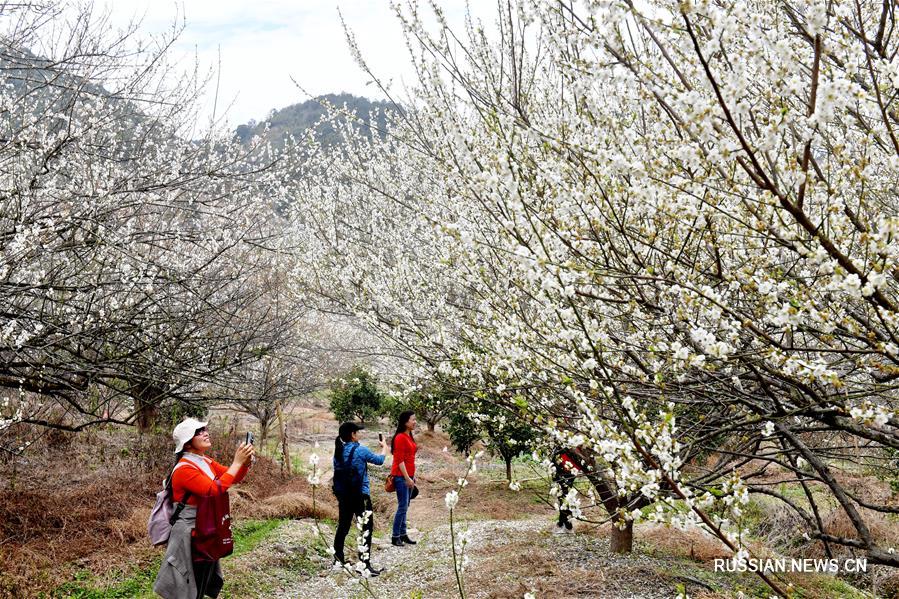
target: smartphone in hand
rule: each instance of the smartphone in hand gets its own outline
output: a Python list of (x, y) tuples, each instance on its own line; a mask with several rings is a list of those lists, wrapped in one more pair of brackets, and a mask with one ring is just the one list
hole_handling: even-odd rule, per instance
[(380, 443), (384, 441), (383, 433), (379, 433), (378, 435)]
[[(254, 444), (255, 438), (253, 432), (247, 431), (245, 439), (245, 445), (249, 446)], [(254, 454), (249, 462), (254, 465), (256, 460)]]

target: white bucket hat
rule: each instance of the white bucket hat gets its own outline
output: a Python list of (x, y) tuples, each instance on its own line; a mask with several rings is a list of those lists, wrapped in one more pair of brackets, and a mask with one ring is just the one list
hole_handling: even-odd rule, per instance
[(191, 417), (188, 417), (174, 428), (172, 436), (176, 444), (174, 453), (178, 453), (182, 451), (185, 444), (191, 440), (195, 435), (197, 430), (206, 426), (208, 422), (204, 422)]

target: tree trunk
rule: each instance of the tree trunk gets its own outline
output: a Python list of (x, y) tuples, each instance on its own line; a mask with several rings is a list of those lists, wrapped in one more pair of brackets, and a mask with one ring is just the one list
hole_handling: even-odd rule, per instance
[(278, 421), (281, 440), (282, 457), (281, 464), (281, 471), (282, 477), (290, 476), (291, 472), (291, 467), (289, 451), (289, 444), (287, 434), (286, 425), (280, 401), (276, 403), (276, 412)]
[(505, 458), (506, 472), (507, 481), (511, 484), (512, 480), (512, 458)]
[(157, 420), (159, 409), (159, 402), (163, 395), (151, 386), (140, 385), (137, 389), (135, 395), (135, 400), (137, 411), (137, 415), (136, 422), (138, 429), (141, 433), (149, 432), (155, 425)]
[(266, 442), (268, 437), (271, 420), (267, 418), (267, 413), (265, 417), (259, 420), (260, 424), (260, 437), (257, 446), (257, 451), (259, 451), (261, 456), (263, 450), (266, 446)]
[(621, 554), (633, 552), (633, 521), (627, 520), (624, 530), (620, 530), (617, 525), (613, 525), (610, 540), (610, 546), (611, 552)]
[(427, 421), (427, 430), (431, 432), (435, 432), (436, 421)]

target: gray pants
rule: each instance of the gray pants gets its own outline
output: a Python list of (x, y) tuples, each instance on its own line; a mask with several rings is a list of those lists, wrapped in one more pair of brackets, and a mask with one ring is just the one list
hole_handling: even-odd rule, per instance
[(196, 507), (186, 506), (173, 526), (159, 572), (154, 585), (154, 592), (166, 599), (199, 599), (204, 596), (217, 597), (223, 586), (222, 572), (219, 562), (196, 562), (192, 561), (191, 542), (191, 534), (194, 528), (196, 519)]

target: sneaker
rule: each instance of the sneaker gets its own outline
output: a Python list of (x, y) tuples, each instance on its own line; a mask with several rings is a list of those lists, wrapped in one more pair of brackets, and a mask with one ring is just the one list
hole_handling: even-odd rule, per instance
[(363, 562), (359, 561), (355, 566), (355, 571), (361, 575), (366, 578), (379, 576), (383, 570), (375, 568), (370, 562)]
[(331, 566), (332, 570), (337, 571), (342, 570), (347, 568), (347, 563), (339, 559), (335, 558)]
[(384, 570), (384, 568), (376, 568), (370, 564), (367, 566), (371, 576), (379, 576)]
[(553, 527), (552, 534), (556, 535), (565, 534), (566, 531), (563, 525), (556, 523), (557, 524)]

